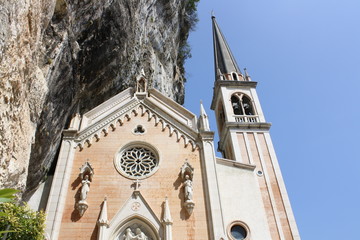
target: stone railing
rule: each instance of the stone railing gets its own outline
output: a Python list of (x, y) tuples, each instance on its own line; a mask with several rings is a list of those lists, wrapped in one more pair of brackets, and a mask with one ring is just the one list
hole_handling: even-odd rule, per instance
[(259, 119), (260, 118), (256, 115), (235, 115), (234, 114), (235, 122), (244, 123), (251, 123), (260, 122)]

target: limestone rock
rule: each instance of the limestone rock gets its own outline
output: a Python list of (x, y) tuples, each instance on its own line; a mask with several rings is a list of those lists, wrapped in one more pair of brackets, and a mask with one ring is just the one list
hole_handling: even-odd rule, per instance
[(62, 129), (66, 128), (71, 117), (76, 111), (85, 112), (130, 86), (135, 86), (135, 77), (143, 68), (150, 85), (180, 103), (184, 101), (184, 74), (183, 67), (184, 55), (182, 51), (186, 45), (186, 40), (193, 21), (194, 12), (188, 11), (186, 4), (190, 1), (176, 0), (45, 0), (26, 0), (24, 1), (0, 1), (0, 165), (0, 182), (2, 186), (19, 188), (26, 191), (26, 195), (32, 192), (51, 169), (60, 144)]

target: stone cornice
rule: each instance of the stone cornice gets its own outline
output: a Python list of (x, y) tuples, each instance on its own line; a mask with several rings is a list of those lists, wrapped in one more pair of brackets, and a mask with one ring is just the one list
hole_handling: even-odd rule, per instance
[(226, 122), (224, 128), (235, 128), (241, 130), (258, 130), (269, 131), (270, 127), (271, 127), (271, 123), (263, 122), (250, 122), (246, 123), (232, 122)]
[(63, 131), (63, 140), (74, 140), (77, 134), (77, 130), (75, 129), (67, 129)]
[(228, 86), (245, 87), (251, 87), (255, 88), (257, 86), (257, 82), (253, 81), (244, 81), (226, 80), (217, 80), (214, 85), (215, 89), (216, 88), (220, 86)]
[(200, 139), (203, 141), (213, 141), (214, 139), (214, 134), (216, 134), (212, 131), (201, 131), (203, 132), (199, 132)]
[(221, 158), (216, 158), (216, 162), (223, 165), (235, 167), (248, 170), (255, 171), (253, 170), (257, 167), (255, 165), (242, 163), (227, 159)]
[(263, 123), (259, 122), (251, 123), (228, 122), (226, 122), (223, 127), (222, 132), (221, 130), (222, 133), (219, 139), (219, 144), (218, 148), (221, 150), (224, 150), (223, 146), (225, 143), (224, 139), (225, 140), (231, 130), (235, 130), (241, 132), (241, 131), (246, 132), (266, 132), (270, 131), (271, 123)]

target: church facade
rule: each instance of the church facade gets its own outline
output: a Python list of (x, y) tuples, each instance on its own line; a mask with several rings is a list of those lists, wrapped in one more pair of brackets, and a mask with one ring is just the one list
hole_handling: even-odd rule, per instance
[(252, 81), (246, 72), (241, 72), (213, 16), (213, 29), (216, 77), (215, 81), (212, 108), (216, 115), (220, 141), (218, 147), (224, 158), (215, 157), (214, 133), (210, 129), (207, 115), (202, 105), (199, 117), (154, 89), (148, 87), (146, 76), (142, 73), (137, 76), (136, 87), (127, 89), (83, 115), (74, 116), (68, 129), (64, 130), (62, 143), (55, 173), (46, 208), (47, 216), (46, 231), (50, 239), (149, 240), (179, 240), (240, 239), (253, 240), (300, 239), (299, 235), (269, 133), (270, 124), (266, 122), (256, 92), (256, 82)]

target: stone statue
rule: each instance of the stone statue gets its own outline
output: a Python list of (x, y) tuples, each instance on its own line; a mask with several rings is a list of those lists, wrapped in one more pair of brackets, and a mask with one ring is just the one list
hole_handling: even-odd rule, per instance
[(125, 233), (123, 235), (121, 239), (122, 240), (148, 240), (149, 238), (142, 232), (140, 228), (136, 228), (135, 232), (136, 234), (135, 236), (130, 228), (127, 228)]
[(187, 175), (186, 174), (184, 183), (185, 189), (185, 201), (192, 201), (193, 197), (193, 192), (192, 181), (190, 179), (189, 175)]
[(136, 240), (148, 240), (148, 237), (139, 229), (141, 228), (136, 228)]
[(82, 186), (80, 196), (80, 201), (85, 201), (87, 197), (87, 195), (90, 190), (90, 183), (89, 176), (87, 175), (85, 175), (85, 177), (82, 181)]
[(127, 227), (126, 232), (123, 236), (122, 240), (132, 240), (136, 239), (132, 232), (130, 228), (128, 228)]

